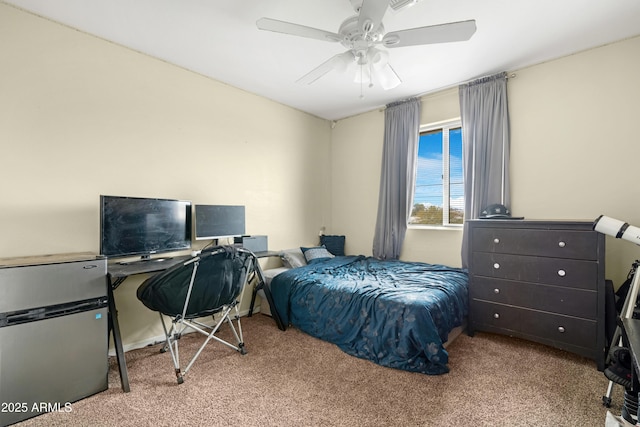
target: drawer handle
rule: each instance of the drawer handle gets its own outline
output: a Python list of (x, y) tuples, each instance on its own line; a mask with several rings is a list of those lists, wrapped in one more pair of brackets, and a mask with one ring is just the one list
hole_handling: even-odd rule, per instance
[(498, 269), (500, 268), (500, 264), (498, 263), (494, 263), (493, 267), (495, 268), (493, 269)]
[(494, 313), (493, 317), (496, 319), (499, 319), (500, 317), (501, 316), (497, 313)]
[(559, 328), (558, 326), (558, 330), (560, 333), (564, 333), (565, 332), (565, 328), (561, 326)]
[(558, 271), (558, 275), (561, 277), (564, 277), (566, 274), (565, 270), (562, 270), (562, 269)]
[(493, 242), (496, 244), (500, 243), (500, 242), (499, 238), (494, 238)]
[(500, 292), (499, 288), (495, 288), (494, 291), (495, 294), (499, 294)]
[(559, 247), (564, 248), (566, 245), (567, 244), (563, 241), (560, 241), (558, 244)]

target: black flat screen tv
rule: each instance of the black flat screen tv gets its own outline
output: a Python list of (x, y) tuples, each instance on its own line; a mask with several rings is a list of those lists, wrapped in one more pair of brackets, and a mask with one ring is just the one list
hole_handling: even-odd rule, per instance
[(209, 240), (241, 236), (245, 234), (245, 206), (239, 205), (200, 205), (196, 204), (194, 208), (195, 214), (194, 226), (196, 240)]
[(166, 199), (114, 196), (100, 195), (100, 253), (107, 257), (121, 257), (139, 255), (144, 259), (149, 259), (152, 254), (191, 249), (191, 201)]

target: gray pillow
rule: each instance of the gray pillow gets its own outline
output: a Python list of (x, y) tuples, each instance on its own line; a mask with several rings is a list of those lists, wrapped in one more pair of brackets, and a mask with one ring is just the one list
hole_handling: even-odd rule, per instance
[(282, 251), (280, 255), (283, 265), (288, 268), (296, 268), (301, 267), (307, 265), (306, 260), (300, 248), (293, 248)]
[(334, 258), (334, 255), (329, 252), (324, 246), (320, 246), (316, 247), (301, 247), (301, 250), (308, 265), (312, 263), (327, 259)]

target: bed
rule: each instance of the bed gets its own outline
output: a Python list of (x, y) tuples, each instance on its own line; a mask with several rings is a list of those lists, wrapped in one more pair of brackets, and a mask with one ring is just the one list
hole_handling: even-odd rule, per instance
[(289, 266), (296, 268), (283, 269), (270, 279), (268, 286), (273, 298), (272, 314), (278, 316), (285, 327), (291, 325), (317, 338), (334, 343), (346, 353), (388, 367), (434, 375), (448, 373), (448, 354), (444, 345), (453, 329), (462, 325), (468, 310), (467, 274), (465, 270), (445, 266), (414, 262), (385, 261), (363, 256), (332, 256), (314, 260), (308, 264)]

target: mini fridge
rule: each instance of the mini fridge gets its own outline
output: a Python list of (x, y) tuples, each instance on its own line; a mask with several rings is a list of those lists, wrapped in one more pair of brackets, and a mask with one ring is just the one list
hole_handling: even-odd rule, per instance
[(0, 259), (0, 406), (0, 426), (6, 426), (50, 411), (73, 412), (73, 403), (83, 398), (107, 389), (108, 385), (108, 324), (106, 260), (86, 253), (67, 255)]

